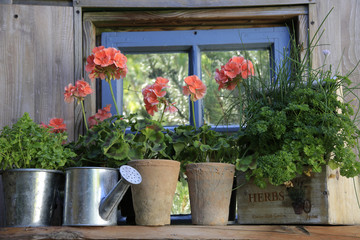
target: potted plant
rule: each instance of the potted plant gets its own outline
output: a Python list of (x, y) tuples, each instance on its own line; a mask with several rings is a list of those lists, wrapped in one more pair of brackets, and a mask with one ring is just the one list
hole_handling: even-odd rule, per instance
[[(189, 186), (190, 202), (192, 218), (192, 223), (202, 225), (226, 225), (228, 222), (230, 200), (232, 189), (235, 170), (235, 166), (233, 165), (238, 157), (238, 148), (235, 144), (236, 142), (234, 137), (211, 130), (210, 126), (205, 125), (198, 128), (195, 124), (194, 126), (179, 126), (175, 128), (173, 133), (169, 133), (172, 139), (173, 153), (173, 158), (181, 162), (187, 178)], [(183, 89), (184, 95), (190, 95), (190, 99), (192, 104), (192, 109), (194, 109), (194, 102), (202, 98), (206, 92), (206, 87), (196, 75), (185, 78), (186, 85)]]
[(176, 127), (173, 133), (171, 134), (174, 151), (174, 158), (181, 162), (187, 178), (189, 189), (192, 223), (199, 225), (227, 225), (229, 217), (229, 207), (233, 184), (235, 169), (234, 163), (237, 157), (237, 147), (233, 138), (224, 134), (214, 131), (208, 125), (204, 125), (197, 129), (193, 126), (182, 126)]
[[(244, 112), (245, 126), (239, 134), (239, 145), (243, 147), (243, 157), (237, 160), (236, 166), (239, 171), (244, 171), (247, 179), (258, 187), (246, 184), (238, 190), (239, 223), (349, 223), (349, 217), (338, 218), (340, 213), (333, 209), (336, 204), (335, 192), (342, 193), (348, 183), (343, 181), (340, 176), (355, 177), (360, 173), (360, 165), (353, 150), (358, 147), (357, 139), (359, 135), (359, 130), (352, 117), (353, 111), (351, 104), (346, 102), (340, 93), (342, 89), (348, 89), (351, 94), (349, 75), (333, 75), (331, 68), (324, 64), (321, 68), (311, 69), (311, 54), (314, 47), (307, 48), (306, 55), (303, 59), (299, 59), (301, 46), (296, 45), (296, 41), (292, 38), (291, 55), (284, 54), (284, 60), (281, 66), (277, 71), (273, 81), (258, 78), (247, 84), (245, 97), (246, 107)], [(250, 208), (255, 219), (250, 219), (247, 213)], [(342, 211), (347, 212), (348, 206), (344, 206)], [(329, 51), (324, 51), (325, 59)], [(262, 213), (258, 213), (256, 209), (262, 209)], [(350, 194), (345, 189), (343, 194)], [(330, 176), (334, 176), (334, 182)]]
[[(76, 81), (75, 85), (70, 84), (65, 88), (64, 99), (67, 103), (75, 100), (81, 104), (86, 132), (75, 141), (66, 145), (78, 155), (73, 160), (73, 164), (66, 169), (65, 203), (64, 208), (64, 225), (73, 226), (108, 226), (117, 224), (117, 211), (111, 211), (109, 217), (104, 218), (99, 209), (102, 201), (113, 191), (119, 180), (119, 172), (116, 168), (127, 163), (130, 159), (131, 150), (127, 138), (131, 138), (131, 134), (125, 134), (126, 130), (130, 125), (132, 117), (126, 118), (119, 115), (112, 116), (110, 112), (111, 105), (110, 104), (103, 108), (98, 110), (96, 114), (86, 119), (84, 108), (84, 98), (93, 92), (89, 84), (84, 79)], [(126, 58), (120, 51), (113, 48), (105, 48), (101, 46), (93, 49), (93, 53), (87, 59), (86, 71), (88, 71), (90, 79), (94, 80), (97, 77), (106, 80), (109, 84), (111, 90), (111, 81), (126, 76), (127, 69), (126, 64)], [(115, 101), (114, 102), (117, 113), (119, 112)], [(113, 209), (117, 209), (117, 202)]]
[(51, 218), (55, 208), (55, 202), (62, 180), (63, 174), (62, 169), (75, 154), (69, 149), (65, 148), (63, 144), (67, 140), (66, 127), (62, 119), (51, 119), (49, 125), (40, 125), (34, 122), (26, 112), (13, 126), (5, 126), (2, 130), (0, 136), (0, 166), (3, 171), (2, 175), (3, 181), (5, 203), (6, 219), (6, 226), (18, 227), (39, 226), (48, 226), (51, 222)]
[(177, 110), (165, 97), (166, 93), (165, 89), (169, 80), (158, 76), (154, 84), (146, 86), (142, 91), (146, 110), (152, 116), (160, 109), (162, 109), (160, 119), (154, 120), (148, 118), (136, 120), (135, 124), (132, 125), (131, 130), (134, 134), (130, 142), (131, 148), (133, 153), (131, 157), (133, 159), (128, 164), (138, 170), (144, 179), (141, 184), (132, 186), (131, 190), (135, 213), (135, 220), (137, 225), (147, 225), (158, 226), (170, 224), (170, 214), (179, 174), (180, 166), (180, 162), (172, 160), (167, 153), (170, 141), (169, 136), (165, 131), (161, 123), (165, 112), (174, 112)]

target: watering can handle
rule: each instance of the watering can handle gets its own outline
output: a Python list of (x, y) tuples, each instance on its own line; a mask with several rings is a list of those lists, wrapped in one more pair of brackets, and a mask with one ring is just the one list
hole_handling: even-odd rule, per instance
[(110, 217), (117, 207), (127, 190), (131, 184), (140, 184), (142, 180), (142, 178), (139, 172), (135, 169), (130, 166), (126, 165), (122, 166), (121, 166), (119, 170), (121, 175), (121, 179), (104, 199), (102, 199), (99, 208), (99, 213), (102, 218), (108, 221)]

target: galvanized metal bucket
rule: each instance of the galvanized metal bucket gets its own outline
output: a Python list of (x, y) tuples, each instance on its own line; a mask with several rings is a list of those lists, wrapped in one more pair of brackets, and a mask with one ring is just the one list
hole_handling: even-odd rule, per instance
[(122, 178), (119, 182), (119, 170), (112, 168), (90, 167), (84, 167), (70, 168), (66, 169), (65, 197), (63, 223), (64, 226), (109, 226), (117, 224), (117, 207), (130, 184), (139, 184), (142, 180), (140, 175), (134, 168), (125, 165), (120, 168)]
[(4, 193), (5, 211), (5, 225), (9, 227), (30, 227), (49, 226), (55, 207), (56, 197), (59, 192), (60, 183), (64, 176), (61, 171), (40, 169), (11, 169), (3, 172), (2, 176)]

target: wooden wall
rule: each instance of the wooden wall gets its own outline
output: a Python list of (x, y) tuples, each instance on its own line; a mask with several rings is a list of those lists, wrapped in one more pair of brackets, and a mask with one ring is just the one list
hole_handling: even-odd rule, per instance
[(74, 55), (73, 32), (73, 7), (40, 6), (26, 5), (12, 5), (0, 4), (0, 127), (13, 123), (26, 112), (38, 123), (43, 122), (47, 124), (52, 117), (64, 118), (69, 130), (70, 138), (73, 138), (73, 121), (74, 117), (73, 104), (66, 104), (63, 99), (63, 90), (67, 84), (74, 81)]
[[(319, 43), (321, 46), (317, 50), (315, 56), (318, 65), (324, 64), (324, 55), (322, 54), (322, 50), (327, 49), (332, 53), (327, 57), (326, 62), (327, 64), (331, 64), (335, 67), (339, 67), (338, 71), (343, 74), (346, 74), (354, 68), (360, 59), (360, 1), (356, 0), (348, 0), (344, 1), (332, 0), (317, 0), (315, 5), (310, 5), (309, 15), (310, 28), (313, 34), (327, 14), (331, 11), (321, 30), (325, 31)], [(360, 69), (358, 66), (350, 78), (355, 82), (360, 83)]]
[[(47, 124), (52, 117), (64, 118), (69, 130), (70, 140), (74, 135), (74, 104), (66, 104), (63, 99), (63, 92), (65, 85), (74, 81), (74, 54), (73, 31), (73, 7), (40, 6), (24, 5), (12, 5), (0, 4), (0, 128), (15, 123), (26, 111), (38, 123), (43, 122)], [(3, 195), (0, 190), (0, 228), (4, 223)], [(0, 177), (0, 189), (2, 189), (2, 182)]]

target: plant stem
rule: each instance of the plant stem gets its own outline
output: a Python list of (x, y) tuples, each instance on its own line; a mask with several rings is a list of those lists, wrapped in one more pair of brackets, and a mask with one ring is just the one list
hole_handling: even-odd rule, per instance
[(116, 103), (115, 97), (113, 91), (111, 81), (111, 79), (106, 81), (110, 84), (109, 85), (113, 101), (116, 109), (117, 115), (121, 115), (119, 113), (118, 107)]
[(193, 99), (192, 101), (191, 99), (192, 106), (192, 110), (193, 122), (195, 129), (197, 128), (195, 118), (194, 103)]
[(160, 123), (161, 124), (163, 118), (166, 108), (166, 104), (164, 104), (164, 106), (160, 120), (159, 124)]
[(240, 129), (242, 128), (243, 114), (243, 103), (242, 99), (241, 84), (242, 83), (238, 82), (237, 85), (239, 93), (239, 101), (240, 105), (239, 114), (240, 115), (239, 118), (240, 118), (239, 125)]
[(88, 132), (88, 127), (87, 123), (86, 118), (84, 107), (83, 100), (80, 100), (83, 114), (84, 122), (86, 129)]

